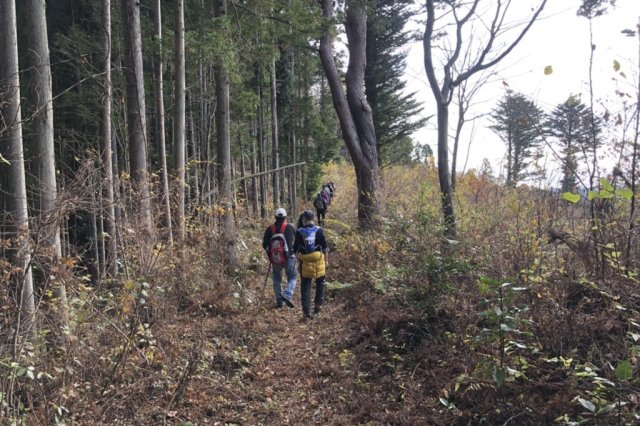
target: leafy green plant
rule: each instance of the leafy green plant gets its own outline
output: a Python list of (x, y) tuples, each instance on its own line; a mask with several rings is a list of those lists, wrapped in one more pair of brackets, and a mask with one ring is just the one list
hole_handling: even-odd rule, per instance
[[(633, 377), (633, 367), (630, 359), (620, 361), (615, 369), (615, 381), (610, 380), (600, 375), (600, 369), (589, 363), (581, 364), (571, 358), (555, 357), (546, 362), (553, 363), (561, 362), (561, 368), (565, 370), (570, 377), (566, 380), (570, 381), (575, 379), (578, 383), (589, 384), (589, 389), (573, 399), (584, 410), (574, 420), (567, 413), (555, 419), (557, 421), (571, 426), (591, 423), (610, 422), (612, 413), (615, 413), (617, 424), (626, 424), (625, 416), (621, 410), (630, 403), (623, 401), (623, 397), (627, 392), (626, 386)], [(639, 416), (634, 413), (634, 422), (640, 420)]]
[(493, 363), (493, 376), (498, 387), (502, 387), (509, 377), (516, 378), (526, 378), (525, 373), (529, 366), (525, 358), (517, 358), (520, 364), (512, 368), (508, 367), (506, 363), (506, 356), (514, 350), (527, 348), (526, 344), (518, 340), (518, 336), (531, 334), (517, 329), (526, 320), (522, 314), (527, 312), (528, 308), (514, 306), (513, 302), (516, 293), (528, 290), (528, 287), (517, 287), (507, 280), (497, 280), (483, 276), (479, 278), (478, 288), (481, 293), (493, 296), (493, 299), (484, 300), (490, 306), (479, 315), (485, 320), (487, 327), (483, 329), (483, 334), (493, 340), (497, 341), (498, 347), (498, 354)]
[[(600, 179), (601, 191), (588, 191), (587, 196), (588, 202), (597, 199), (609, 199), (618, 198), (630, 201), (633, 196), (633, 192), (631, 189), (623, 187), (619, 188), (614, 187), (612, 183), (606, 178)], [(580, 195), (569, 191), (562, 194), (563, 199), (573, 204), (577, 203), (582, 199)]]

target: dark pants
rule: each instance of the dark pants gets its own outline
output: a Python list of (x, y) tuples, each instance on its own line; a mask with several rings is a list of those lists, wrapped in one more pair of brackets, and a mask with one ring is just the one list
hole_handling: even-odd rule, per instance
[(315, 209), (317, 210), (318, 224), (323, 226), (326, 213), (326, 209)]
[[(311, 316), (311, 287), (313, 279), (311, 278), (302, 278), (301, 291), (301, 297), (303, 313), (306, 316)], [(323, 304), (324, 298), (325, 280), (324, 276), (316, 279), (316, 287), (314, 303), (316, 308), (318, 308)]]

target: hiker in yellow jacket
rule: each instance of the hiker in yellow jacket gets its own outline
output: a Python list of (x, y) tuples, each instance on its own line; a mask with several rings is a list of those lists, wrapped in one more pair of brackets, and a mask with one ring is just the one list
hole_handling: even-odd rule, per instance
[[(324, 299), (325, 277), (326, 269), (328, 265), (328, 248), (326, 239), (322, 228), (314, 224), (314, 213), (307, 209), (302, 215), (303, 226), (298, 229), (296, 233), (293, 250), (298, 256), (302, 263), (301, 272), (302, 281), (301, 286), (301, 297), (303, 314), (305, 319), (312, 319), (320, 313)], [(315, 305), (312, 315), (311, 308), (311, 285), (314, 278), (316, 283), (316, 289), (314, 301)]]

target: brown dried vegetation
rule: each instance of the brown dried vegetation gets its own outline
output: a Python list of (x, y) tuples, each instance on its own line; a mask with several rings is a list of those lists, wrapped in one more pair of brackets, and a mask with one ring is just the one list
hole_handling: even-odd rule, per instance
[[(557, 203), (557, 196), (526, 189), (507, 190), (472, 174), (458, 181), (461, 241), (442, 246), (432, 168), (388, 169), (382, 198), (387, 208), (379, 232), (360, 235), (356, 230), (353, 177), (344, 167), (327, 170), (339, 190), (326, 225), (331, 247), (327, 304), (319, 319), (302, 323), (298, 294), (295, 309), (272, 310), (271, 280), (263, 285), (267, 266), (260, 249), (261, 225), (240, 222), (243, 272), (232, 278), (222, 274), (216, 232), (193, 224), (189, 245), (172, 249), (159, 247), (147, 258), (132, 241), (128, 244), (129, 278), (92, 287), (73, 276), (66, 282), (75, 300), (72, 331), (65, 340), (46, 337), (47, 347), (24, 349), (39, 355), (26, 358), (35, 373), (48, 373), (31, 381), (24, 376), (2, 379), (2, 393), (12, 396), (4, 412), (33, 424), (51, 424), (57, 421), (75, 424), (437, 424), (441, 425), (504, 424), (535, 425), (587, 420), (594, 424), (632, 423), (639, 404), (636, 355), (640, 329), (634, 276), (615, 269), (616, 262), (584, 262), (590, 255), (558, 241), (549, 241), (547, 230), (552, 226), (579, 239), (587, 239), (580, 208)], [(480, 289), (479, 277), (488, 277), (523, 289), (504, 294), (503, 305), (494, 293)], [(513, 317), (501, 346), (500, 323), (494, 318), (498, 307)], [(628, 358), (633, 368), (632, 380), (617, 380), (614, 368)], [(601, 241), (616, 241), (616, 218), (602, 230)], [(623, 401), (608, 412), (591, 413), (580, 399), (600, 408)], [(508, 374), (502, 381), (495, 378), (501, 356)], [(11, 293), (3, 290), (2, 296), (10, 307)], [(638, 270), (637, 256), (631, 263), (630, 273)]]

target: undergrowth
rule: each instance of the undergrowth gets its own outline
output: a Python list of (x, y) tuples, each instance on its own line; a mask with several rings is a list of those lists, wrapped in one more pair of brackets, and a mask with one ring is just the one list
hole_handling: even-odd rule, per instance
[[(127, 270), (116, 280), (92, 284), (76, 273), (66, 279), (72, 312), (69, 330), (47, 328), (46, 308), (39, 315), (41, 334), (35, 343), (20, 342), (17, 353), (11, 340), (9, 311), (2, 313), (4, 348), (0, 355), (0, 406), (7, 423), (24, 424), (298, 424), (554, 424), (636, 424), (639, 396), (637, 362), (640, 337), (637, 250), (627, 254), (618, 249), (625, 204), (621, 201), (601, 218), (596, 242), (584, 206), (563, 202), (558, 195), (531, 188), (505, 189), (486, 177), (470, 173), (458, 180), (459, 237), (454, 241), (443, 239), (435, 172), (430, 166), (385, 169), (380, 198), (383, 207), (378, 230), (362, 234), (356, 227), (355, 179), (349, 166), (332, 165), (324, 171), (339, 189), (325, 225), (330, 246), (327, 299), (331, 310), (311, 325), (298, 324), (299, 311), (279, 315), (272, 310), (272, 291), (261, 243), (264, 222), (238, 216), (238, 244), (242, 268), (234, 277), (224, 275), (217, 231), (192, 221), (187, 245), (170, 247), (158, 244), (150, 253), (135, 245), (135, 231), (127, 246)], [(309, 406), (295, 415), (277, 402), (300, 398)], [(1, 296), (9, 308), (15, 295), (4, 285)], [(313, 343), (314, 355), (305, 347)], [(43, 304), (56, 302), (43, 297)]]

